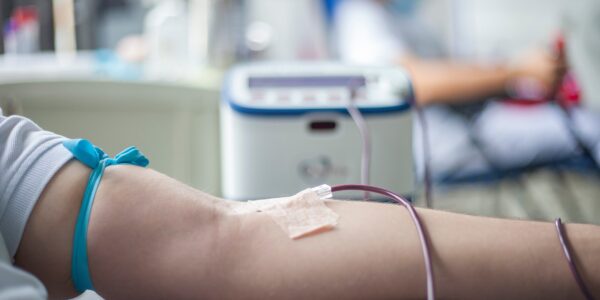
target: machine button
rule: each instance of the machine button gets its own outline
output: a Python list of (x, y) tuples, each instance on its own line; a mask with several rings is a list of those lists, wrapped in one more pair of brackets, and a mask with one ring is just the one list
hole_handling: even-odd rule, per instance
[(277, 93), (277, 98), (276, 98), (278, 102), (289, 102), (291, 99), (290, 94), (282, 92), (278, 94)]
[(254, 91), (252, 92), (251, 93), (251, 98), (252, 102), (260, 102), (264, 100), (265, 98), (265, 93), (262, 91)]

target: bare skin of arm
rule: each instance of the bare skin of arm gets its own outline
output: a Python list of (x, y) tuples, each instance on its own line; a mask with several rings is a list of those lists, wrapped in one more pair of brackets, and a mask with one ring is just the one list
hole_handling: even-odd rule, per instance
[[(96, 196), (90, 223), (88, 239), (91, 275), (97, 292), (106, 299), (189, 298), (216, 299), (240, 298), (249, 299), (328, 299), (423, 298), (425, 294), (425, 275), (417, 235), (405, 209), (396, 205), (342, 201), (331, 201), (326, 204), (340, 215), (339, 224), (334, 230), (292, 241), (268, 216), (260, 213), (238, 216), (228, 215), (222, 200), (200, 192), (154, 171), (130, 166), (114, 166), (107, 169)], [(532, 299), (575, 299), (581, 296), (564, 260), (553, 225), (549, 223), (493, 219), (418, 209), (432, 243), (437, 294), (439, 298)], [(64, 167), (48, 185), (32, 214), (16, 257), (16, 263), (42, 280), (53, 298), (76, 296), (70, 280), (70, 258), (75, 220), (89, 171), (84, 165), (74, 161)], [(566, 227), (579, 267), (594, 295), (600, 295), (600, 227), (569, 223)]]
[(493, 66), (484, 66), (480, 64), (457, 62), (442, 60), (424, 60), (410, 55), (399, 59), (400, 64), (408, 68), (412, 76), (417, 102), (421, 105), (425, 105), (437, 103), (461, 103), (480, 100), (497, 96), (506, 96), (507, 89), (521, 78), (527, 78), (535, 80), (546, 93), (546, 95), (551, 97), (567, 68), (564, 56), (556, 57), (547, 51), (539, 50), (532, 51), (525, 54), (512, 63)]

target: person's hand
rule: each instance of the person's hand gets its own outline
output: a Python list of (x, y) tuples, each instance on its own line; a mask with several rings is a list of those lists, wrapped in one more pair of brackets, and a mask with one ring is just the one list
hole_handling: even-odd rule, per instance
[(551, 51), (543, 49), (536, 49), (527, 52), (516, 60), (512, 65), (511, 75), (509, 81), (509, 90), (521, 97), (546, 98), (553, 97), (557, 90), (567, 69), (566, 59), (563, 53), (552, 53)]

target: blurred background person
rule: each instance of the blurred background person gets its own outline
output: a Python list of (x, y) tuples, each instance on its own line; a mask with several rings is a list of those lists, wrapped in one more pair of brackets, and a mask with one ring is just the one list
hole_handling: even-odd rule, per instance
[[(485, 174), (500, 174), (507, 171), (556, 162), (582, 153), (598, 162), (600, 155), (597, 150), (590, 151), (586, 148), (598, 149), (599, 139), (588, 139), (585, 144), (579, 141), (577, 129), (572, 129), (561, 108), (546, 101), (556, 99), (567, 70), (567, 60), (559, 33), (563, 16), (559, 8), (567, 3), (526, 1), (520, 4), (521, 10), (515, 12), (510, 3), (467, 1), (392, 0), (386, 1), (347, 0), (338, 2), (335, 17), (335, 33), (338, 56), (344, 61), (361, 64), (398, 64), (408, 69), (412, 77), (417, 105), (426, 106), (425, 115), (430, 128), (428, 142), (432, 149), (430, 159), (433, 176), (439, 180), (480, 177)], [(423, 158), (420, 124), (415, 124), (416, 163), (422, 162)], [(516, 97), (519, 101), (493, 101)], [(597, 123), (592, 116), (583, 123)], [(417, 168), (422, 175), (423, 163)], [(507, 34), (515, 36), (507, 39)]]
[[(419, 11), (419, 5), (424, 1), (412, 0), (392, 0), (386, 1), (372, 0), (346, 0), (339, 3), (336, 14), (336, 24), (337, 44), (340, 58), (344, 61), (362, 64), (399, 64), (409, 69), (413, 78), (417, 102), (422, 105), (433, 103), (457, 103), (483, 99), (494, 96), (505, 96), (509, 87), (520, 78), (528, 78), (535, 81), (544, 92), (542, 96), (549, 96), (561, 79), (566, 67), (564, 57), (556, 55), (547, 49), (533, 49), (526, 53), (521, 54), (522, 57), (499, 63), (492, 60), (484, 62), (471, 61), (451, 57), (439, 33), (434, 31), (428, 21)], [(446, 1), (449, 6), (455, 3)]]

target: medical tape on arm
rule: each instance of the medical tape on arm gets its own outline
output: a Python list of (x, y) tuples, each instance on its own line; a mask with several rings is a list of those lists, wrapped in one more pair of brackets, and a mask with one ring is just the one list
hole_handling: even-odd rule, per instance
[(339, 215), (327, 207), (323, 199), (331, 198), (331, 189), (328, 185), (323, 185), (318, 187), (304, 190), (291, 197), (274, 198), (270, 199), (250, 201), (232, 204), (229, 208), (230, 214), (237, 215), (256, 213), (264, 213), (270, 216), (288, 235), (292, 239), (300, 238), (310, 234), (333, 229), (337, 224)]

